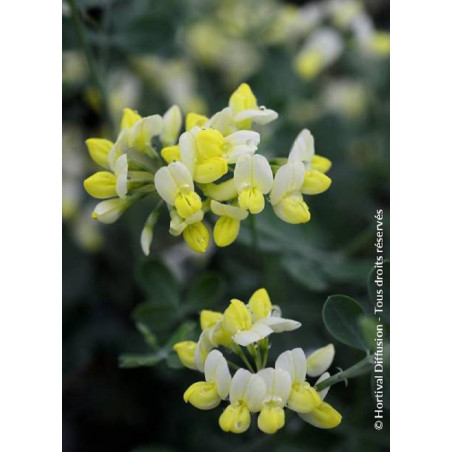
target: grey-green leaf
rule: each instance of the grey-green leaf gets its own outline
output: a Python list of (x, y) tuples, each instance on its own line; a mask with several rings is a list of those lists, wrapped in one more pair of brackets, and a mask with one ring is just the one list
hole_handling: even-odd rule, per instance
[(357, 301), (350, 297), (343, 295), (333, 295), (328, 298), (323, 306), (322, 315), (325, 326), (332, 336), (341, 342), (351, 347), (363, 350), (369, 350), (363, 337), (359, 323), (359, 319), (364, 313), (363, 309)]

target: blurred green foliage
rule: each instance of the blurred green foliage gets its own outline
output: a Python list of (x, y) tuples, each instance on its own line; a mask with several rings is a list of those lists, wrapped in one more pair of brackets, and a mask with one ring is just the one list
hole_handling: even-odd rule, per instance
[[(199, 309), (206, 308), (222, 310), (232, 296), (246, 300), (255, 289), (264, 285), (286, 316), (303, 322), (300, 329), (272, 340), (271, 361), (283, 350), (300, 346), (309, 351), (333, 341), (337, 350), (334, 366), (346, 368), (363, 358), (363, 351), (346, 347), (334, 333), (334, 322), (322, 323), (322, 306), (331, 294), (345, 294), (358, 300), (360, 309), (349, 308), (364, 348), (368, 348), (373, 329), (373, 294), (367, 295), (367, 276), (374, 263), (375, 209), (384, 209), (385, 257), (389, 256), (389, 60), (366, 58), (355, 50), (345, 32), (346, 50), (339, 60), (313, 81), (303, 81), (293, 69), (293, 57), (305, 38), (272, 45), (263, 41), (263, 30), (282, 1), (242, 2), (253, 14), (247, 17), (245, 29), (231, 26), (226, 7), (238, 2), (207, 0), (79, 0), (81, 19), (108, 94), (108, 106), (117, 125), (123, 107), (137, 108), (144, 115), (163, 112), (176, 101), (185, 112), (192, 109), (210, 114), (223, 106), (239, 81), (249, 82), (261, 103), (278, 111), (281, 117), (262, 136), (262, 151), (267, 157), (287, 153), (295, 136), (305, 126), (316, 138), (316, 150), (333, 161), (331, 189), (321, 197), (308, 198), (313, 219), (306, 225), (294, 226), (282, 223), (266, 210), (256, 218), (257, 250), (253, 246), (252, 231), (244, 225), (234, 246), (196, 257), (157, 225), (149, 260), (142, 255), (137, 238), (149, 211), (144, 204), (135, 207), (116, 224), (100, 228), (89, 216), (89, 202), (82, 190), (82, 181), (93, 169), (84, 156), (83, 139), (108, 134), (84, 57), (80, 52), (69, 8), (63, 3), (63, 203), (63, 291), (64, 389), (63, 419), (65, 451), (196, 451), (200, 450), (269, 451), (377, 451), (389, 449), (389, 411), (382, 432), (373, 430), (374, 403), (368, 375), (334, 386), (328, 398), (344, 417), (341, 425), (333, 431), (320, 431), (302, 423), (298, 416), (288, 417), (286, 428), (274, 436), (266, 436), (252, 428), (241, 437), (223, 433), (217, 425), (218, 411), (199, 412), (182, 402), (183, 390), (197, 378), (194, 372), (181, 368), (170, 347), (176, 341), (196, 333)], [(244, 63), (233, 61), (234, 71), (205, 61), (190, 48), (190, 29), (204, 21), (215, 24), (233, 45), (232, 51), (249, 55)], [(365, 101), (355, 113), (329, 105), (332, 84), (338, 80), (353, 80), (363, 89)], [(388, 2), (368, 2), (367, 7), (380, 27), (389, 27)], [(389, 297), (384, 319), (388, 323)]]

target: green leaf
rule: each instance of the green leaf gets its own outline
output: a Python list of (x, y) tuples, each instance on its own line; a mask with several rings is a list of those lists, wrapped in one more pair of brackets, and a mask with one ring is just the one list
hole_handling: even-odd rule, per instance
[(150, 330), (146, 325), (140, 322), (136, 322), (136, 327), (139, 331), (144, 337), (145, 341), (150, 347), (154, 349), (158, 347), (158, 342), (156, 337)]
[(282, 260), (282, 265), (293, 279), (305, 287), (313, 291), (317, 292), (326, 290), (328, 287), (328, 281), (319, 266), (312, 262), (300, 257), (284, 257)]
[(382, 318), (386, 323), (390, 324), (390, 261), (387, 260), (383, 262), (381, 267), (373, 268), (368, 276), (368, 291), (370, 300), (376, 309), (381, 309), (383, 312), (376, 312), (376, 315)]
[(361, 331), (364, 339), (370, 350), (374, 351), (376, 346), (375, 341), (376, 335), (377, 321), (374, 317), (363, 315), (358, 320)]
[(168, 352), (164, 351), (160, 351), (156, 353), (146, 354), (126, 354), (120, 355), (119, 360), (119, 367), (124, 368), (147, 367), (153, 366), (157, 364), (168, 356)]
[(174, 325), (178, 318), (178, 311), (171, 306), (167, 305), (156, 305), (151, 302), (143, 302), (134, 309), (132, 316), (135, 322), (142, 324), (150, 331), (154, 334), (164, 333), (165, 332)]
[(222, 298), (225, 292), (225, 282), (219, 275), (211, 273), (207, 273), (196, 279), (190, 288), (184, 303), (186, 310), (198, 312), (202, 309), (208, 308), (216, 305)]
[(165, 264), (158, 260), (149, 260), (139, 267), (138, 269), (136, 278), (140, 286), (150, 300), (158, 306), (170, 306), (174, 308), (178, 306), (180, 301), (178, 284), (172, 273), (170, 271)]
[(362, 350), (369, 350), (363, 337), (359, 323), (359, 319), (364, 312), (360, 304), (352, 298), (344, 295), (333, 295), (328, 297), (323, 307), (322, 314), (324, 323), (329, 333), (339, 341), (349, 346)]

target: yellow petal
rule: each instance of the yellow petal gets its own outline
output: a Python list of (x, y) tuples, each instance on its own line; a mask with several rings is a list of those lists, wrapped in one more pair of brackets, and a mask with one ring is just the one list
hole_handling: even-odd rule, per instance
[(83, 184), (85, 189), (87, 193), (96, 198), (103, 199), (109, 198), (117, 196), (116, 191), (116, 177), (113, 173), (105, 171), (101, 171), (94, 174), (88, 178), (84, 180)]
[(201, 222), (191, 224), (186, 227), (183, 232), (183, 237), (187, 244), (192, 250), (200, 253), (204, 253), (206, 251), (209, 244), (210, 236), (209, 232), (206, 226)]
[(210, 310), (202, 310), (200, 314), (200, 324), (201, 328), (203, 331), (214, 326), (220, 321), (223, 316), (223, 314), (222, 313)]
[(168, 164), (176, 160), (177, 161), (181, 161), (180, 151), (178, 145), (172, 145), (174, 146), (170, 146), (164, 147), (161, 151), (161, 155), (162, 157)]
[(212, 128), (208, 128), (199, 132), (197, 136), (198, 158), (202, 161), (214, 157), (220, 157), (223, 153), (222, 148), (225, 142), (223, 135), (218, 131)]
[(110, 141), (106, 139), (96, 138), (90, 138), (85, 141), (89, 152), (90, 156), (94, 162), (101, 166), (105, 168), (109, 168), (108, 157), (111, 150), (114, 144)]
[(191, 112), (187, 114), (186, 119), (186, 123), (185, 123), (187, 131), (191, 129), (195, 126), (203, 127), (202, 126), (209, 120), (206, 116), (192, 112)]
[(301, 190), (303, 194), (313, 195), (322, 193), (326, 191), (330, 187), (331, 183), (331, 179), (324, 174), (316, 170), (309, 170), (305, 172), (305, 176)]
[(203, 410), (207, 410), (212, 409), (216, 407), (221, 403), (221, 399), (217, 392), (215, 383), (201, 382), (196, 382), (189, 387), (185, 392), (183, 396), (185, 402), (191, 404), (197, 408)]
[(245, 83), (242, 83), (231, 96), (229, 102), (230, 107), (235, 111), (238, 112), (245, 110), (254, 109), (258, 109), (257, 100), (249, 85)]
[(272, 309), (272, 304), (270, 300), (269, 294), (265, 288), (261, 288), (254, 292), (249, 301), (249, 305), (251, 309), (255, 319), (267, 318), (270, 314)]
[(251, 328), (252, 322), (251, 315), (247, 308), (243, 302), (237, 299), (232, 299), (229, 306), (224, 313), (223, 322), (226, 329), (233, 334), (239, 331), (247, 330)]
[(201, 187), (202, 190), (206, 197), (209, 197), (217, 201), (226, 201), (231, 200), (237, 197), (238, 193), (233, 179), (232, 178), (224, 182), (217, 184), (210, 183), (206, 185)]
[(222, 430), (226, 432), (230, 432), (238, 434), (245, 432), (249, 428), (251, 420), (251, 415), (249, 409), (243, 404), (233, 405), (231, 404), (224, 410), (219, 419), (219, 424)]
[(261, 411), (258, 418), (258, 425), (259, 429), (265, 433), (269, 434), (273, 434), (284, 426), (285, 420), (285, 416), (284, 409), (280, 407), (264, 407)]
[(342, 417), (332, 406), (325, 402), (322, 402), (320, 406), (309, 413), (301, 415), (302, 419), (309, 423), (318, 428), (329, 429), (337, 427), (340, 424)]
[(136, 122), (142, 118), (138, 113), (129, 108), (125, 108), (123, 111), (123, 114), (121, 122), (121, 130), (127, 128), (131, 128)]
[(322, 401), (317, 391), (306, 382), (294, 384), (288, 400), (288, 407), (294, 411), (301, 413), (306, 413), (310, 412), (321, 405)]
[(226, 160), (222, 157), (213, 157), (208, 159), (203, 160), (202, 163), (198, 163), (195, 167), (194, 176), (194, 180), (199, 183), (203, 184), (207, 184), (216, 181), (228, 172), (228, 165)]
[(248, 210), (253, 214), (258, 214), (264, 209), (265, 205), (265, 199), (262, 193), (259, 189), (251, 187), (241, 191), (239, 195), (238, 200), (240, 208)]
[(328, 158), (318, 155), (314, 155), (311, 161), (311, 168), (315, 170), (322, 172), (320, 173), (324, 173), (328, 172), (332, 165), (332, 163)]
[(298, 73), (304, 78), (308, 80), (315, 78), (320, 72), (322, 70), (323, 60), (321, 53), (317, 51), (310, 51), (302, 54), (297, 58), (296, 63), (296, 68)]
[(181, 217), (186, 219), (190, 217), (197, 212), (202, 208), (202, 202), (199, 196), (196, 192), (193, 191), (188, 193), (179, 193), (175, 200), (175, 207), (178, 213)]
[(214, 238), (215, 242), (218, 247), (225, 247), (233, 243), (236, 239), (238, 235), (240, 228), (240, 221), (234, 218), (226, 216), (221, 216), (217, 221), (214, 228)]
[(183, 365), (191, 369), (196, 369), (195, 360), (195, 356), (196, 342), (192, 341), (185, 341), (176, 343), (173, 347)]

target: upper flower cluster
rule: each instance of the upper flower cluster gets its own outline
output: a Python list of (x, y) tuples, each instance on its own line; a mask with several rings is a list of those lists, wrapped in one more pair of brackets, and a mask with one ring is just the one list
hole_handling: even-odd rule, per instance
[[(163, 116), (155, 115), (143, 118), (131, 109), (125, 109), (118, 138), (115, 143), (104, 139), (92, 138), (87, 141), (88, 149), (93, 160), (108, 171), (99, 171), (84, 181), (85, 190), (94, 197), (109, 200), (100, 202), (94, 210), (93, 217), (104, 223), (113, 223), (131, 205), (140, 198), (156, 191), (168, 207), (170, 218), (169, 234), (176, 236), (182, 235), (189, 247), (198, 252), (205, 252), (210, 240), (210, 232), (204, 220), (207, 213), (211, 212), (218, 217), (213, 232), (215, 243), (220, 247), (228, 246), (237, 238), (241, 222), (251, 215), (260, 214), (268, 200), (279, 218), (291, 224), (307, 223), (310, 219), (310, 211), (302, 196), (322, 193), (330, 187), (331, 179), (325, 174), (331, 166), (331, 161), (315, 154), (313, 136), (306, 128), (298, 135), (287, 158), (277, 158), (272, 161), (257, 152), (261, 134), (251, 129), (254, 123), (264, 125), (276, 119), (279, 114), (260, 105), (248, 84), (243, 84), (230, 96), (229, 105), (209, 118), (195, 113), (188, 113), (185, 120), (185, 131), (181, 135), (182, 115), (179, 107), (173, 106)], [(160, 204), (150, 214), (143, 229), (141, 240), (143, 251), (148, 255), (153, 231), (160, 209)]]
[[(230, 306), (223, 313), (211, 311), (201, 311), (200, 320), (202, 332), (197, 342), (187, 341), (178, 343), (174, 347), (182, 363), (187, 367), (203, 372), (206, 380), (194, 383), (184, 392), (184, 400), (199, 409), (206, 410), (215, 408), (224, 400), (228, 400), (229, 404), (219, 418), (219, 425), (225, 432), (242, 433), (250, 427), (252, 413), (258, 413), (258, 426), (261, 431), (271, 434), (282, 428), (285, 422), (285, 408), (295, 411), (302, 419), (318, 428), (335, 428), (341, 421), (341, 415), (330, 405), (323, 401), (330, 387), (317, 391), (315, 386), (331, 376), (325, 371), (330, 367), (334, 357), (334, 346), (330, 344), (312, 353), (307, 359), (301, 347), (286, 351), (277, 358), (274, 367), (267, 367), (267, 361), (269, 345), (268, 336), (273, 332), (291, 331), (302, 325), (297, 321), (281, 318), (279, 307), (273, 306), (265, 289), (259, 289), (252, 296), (247, 305), (236, 299), (231, 300)], [(247, 370), (226, 359), (217, 348), (223, 346), (227, 353), (236, 355), (242, 360)], [(306, 380), (307, 376), (320, 377), (312, 387)], [(235, 375), (231, 376), (230, 367), (236, 369)]]

